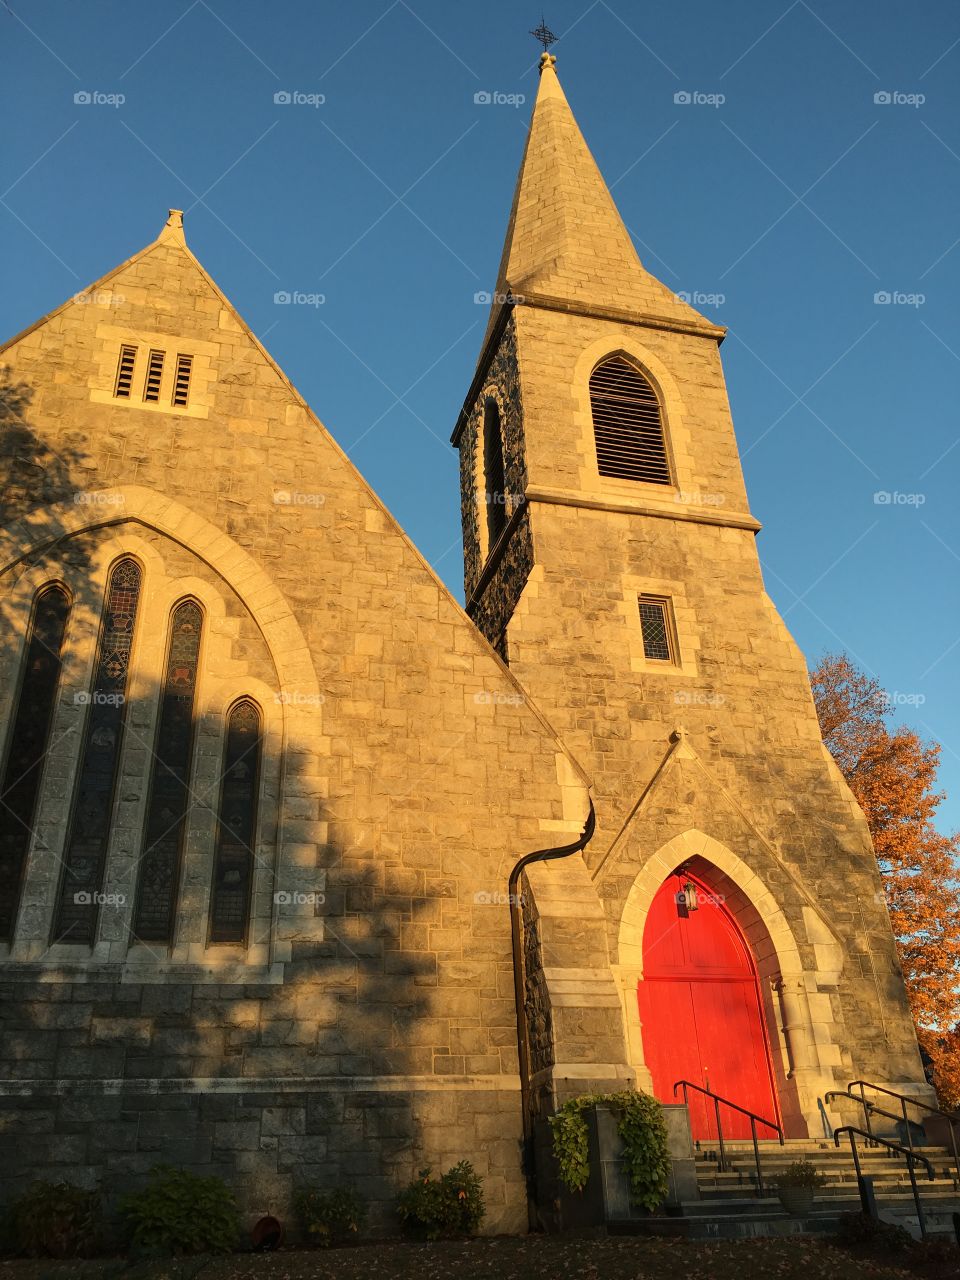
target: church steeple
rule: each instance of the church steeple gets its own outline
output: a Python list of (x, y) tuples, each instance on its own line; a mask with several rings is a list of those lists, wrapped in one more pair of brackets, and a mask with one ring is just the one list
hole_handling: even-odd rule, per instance
[(571, 110), (556, 73), (556, 57), (545, 51), (540, 60), (540, 81), (508, 225), (488, 332), (492, 330), (504, 296), (533, 294), (563, 302), (575, 309), (611, 308), (630, 315), (635, 323), (647, 319), (715, 335), (722, 332), (643, 268), (629, 234)]
[[(602, 601), (644, 596), (682, 620), (680, 600), (690, 566), (679, 562), (696, 545), (697, 529), (736, 528), (750, 541), (758, 526), (748, 507), (718, 352), (725, 330), (704, 318), (644, 268), (558, 82), (553, 55), (543, 52), (539, 87), (513, 202), (487, 336), (452, 439), (460, 450), (466, 610), (509, 661), (528, 662), (526, 621), (542, 599), (556, 625), (580, 629)], [(643, 563), (621, 571), (617, 552), (608, 548), (577, 570), (579, 599), (570, 586), (569, 565), (580, 555), (586, 530), (594, 527), (599, 538), (623, 540)], [(652, 564), (664, 568), (663, 540), (676, 537), (675, 574), (651, 574)]]

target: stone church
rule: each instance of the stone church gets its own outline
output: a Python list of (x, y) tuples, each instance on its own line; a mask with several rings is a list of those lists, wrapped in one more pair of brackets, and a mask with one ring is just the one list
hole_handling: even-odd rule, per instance
[[(867, 824), (821, 741), (804, 660), (764, 589), (719, 354), (723, 333), (643, 268), (545, 54), (485, 339), (452, 436), (460, 456), (466, 607), (461, 608), (190, 251), (176, 210), (153, 243), (9, 342), (3, 352), (0, 704), (0, 1123), (6, 1196), (36, 1176), (126, 1189), (160, 1161), (228, 1178), (248, 1211), (286, 1214), (296, 1185), (355, 1185), (387, 1225), (395, 1192), (420, 1170), (469, 1159), (485, 1179), (489, 1232), (526, 1227), (525, 1153), (534, 1119), (577, 1093), (639, 1087), (669, 1102), (683, 1078), (806, 1137), (839, 1120), (824, 1097), (856, 1076), (919, 1093), (923, 1075)], [(690, 1101), (693, 1136), (710, 1137), (712, 1100), (697, 1092)]]

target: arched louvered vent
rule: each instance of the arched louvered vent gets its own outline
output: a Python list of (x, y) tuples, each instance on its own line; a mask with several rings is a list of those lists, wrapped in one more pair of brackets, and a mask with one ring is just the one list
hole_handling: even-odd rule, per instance
[(590, 379), (590, 396), (596, 443), (599, 473), (612, 478), (670, 485), (671, 477), (666, 452), (660, 406), (656, 393), (645, 377), (622, 357), (616, 356), (605, 360), (594, 369)]

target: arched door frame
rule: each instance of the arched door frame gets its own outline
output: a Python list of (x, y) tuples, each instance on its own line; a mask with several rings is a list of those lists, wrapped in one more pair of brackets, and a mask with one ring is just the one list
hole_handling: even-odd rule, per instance
[[(751, 867), (721, 842), (695, 828), (674, 837), (649, 858), (638, 873), (625, 902), (619, 926), (617, 971), (630, 1064), (636, 1069), (639, 1087), (652, 1092), (652, 1080), (644, 1059), (642, 1035), (636, 992), (643, 975), (643, 933), (651, 902), (665, 879), (681, 864), (690, 863), (715, 890), (724, 894), (726, 903), (751, 948), (757, 968), (781, 1108), (788, 1137), (820, 1132), (818, 1099), (835, 1084), (832, 1074), (822, 1067), (807, 1000), (808, 982), (815, 984), (815, 974), (805, 970), (795, 932), (774, 893)], [(839, 1056), (839, 1047), (827, 1046), (829, 1056)]]

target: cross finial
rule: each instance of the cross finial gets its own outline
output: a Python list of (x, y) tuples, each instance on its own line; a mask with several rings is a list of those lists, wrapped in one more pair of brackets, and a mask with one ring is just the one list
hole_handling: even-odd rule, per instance
[(541, 24), (536, 28), (529, 32), (543, 45), (544, 53), (548, 52), (551, 45), (556, 42), (558, 38), (546, 25), (545, 20), (542, 15)]

